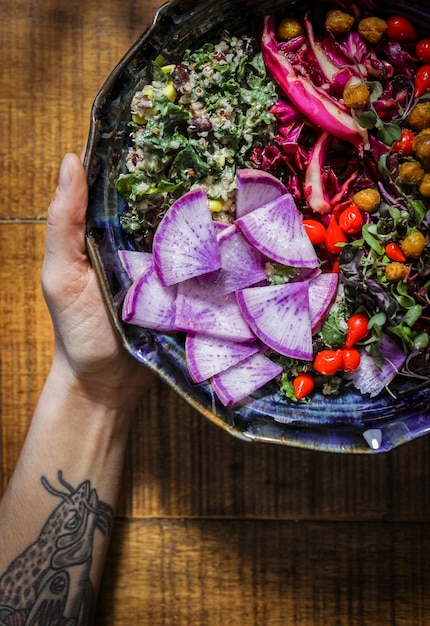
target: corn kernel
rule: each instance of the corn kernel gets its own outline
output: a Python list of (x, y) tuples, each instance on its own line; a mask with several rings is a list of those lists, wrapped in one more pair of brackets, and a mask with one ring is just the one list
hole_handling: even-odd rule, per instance
[(153, 99), (154, 95), (154, 90), (152, 86), (150, 85), (145, 85), (142, 89), (142, 94), (146, 96), (150, 99)]
[(224, 168), (226, 160), (226, 159), (225, 155), (221, 154), (216, 157), (217, 165), (218, 163), (219, 167)]
[(219, 200), (209, 200), (208, 205), (209, 203), (209, 208), (211, 212), (219, 212), (222, 210), (223, 206), (222, 202)]
[(175, 67), (175, 64), (171, 64), (169, 65), (165, 65), (161, 67), (162, 72), (166, 74), (171, 74)]
[(133, 114), (132, 117), (133, 122), (139, 125), (144, 125), (147, 123), (147, 119), (144, 117), (137, 114)]
[(172, 102), (176, 101), (177, 94), (176, 90), (174, 87), (172, 82), (168, 82), (163, 89), (163, 94)]

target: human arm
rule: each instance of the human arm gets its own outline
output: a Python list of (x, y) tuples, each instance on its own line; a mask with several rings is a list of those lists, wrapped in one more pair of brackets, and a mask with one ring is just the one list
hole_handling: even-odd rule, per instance
[[(78, 624), (87, 624), (102, 571), (114, 509), (119, 494), (121, 474), (132, 415), (150, 379), (149, 372), (129, 356), (121, 346), (108, 318), (95, 275), (86, 255), (84, 235), (87, 189), (84, 167), (75, 155), (66, 155), (61, 168), (58, 186), (48, 212), (45, 256), (42, 273), (42, 287), (54, 326), (55, 344), (53, 360), (16, 467), (0, 506), (0, 608), (6, 605), (14, 611), (24, 611), (27, 617), (51, 591), (48, 582), (59, 584), (58, 598), (64, 600), (62, 618), (77, 619)], [(17, 581), (17, 575), (21, 575), (21, 585)]]

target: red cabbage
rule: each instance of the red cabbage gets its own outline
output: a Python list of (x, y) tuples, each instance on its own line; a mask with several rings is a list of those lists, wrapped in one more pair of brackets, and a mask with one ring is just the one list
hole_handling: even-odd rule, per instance
[(313, 123), (337, 137), (350, 142), (359, 149), (368, 148), (368, 131), (361, 127), (344, 106), (327, 94), (324, 90), (317, 87), (305, 77), (297, 74), (288, 58), (281, 52), (275, 34), (275, 19), (271, 16), (266, 16), (264, 20), (264, 27), (261, 41), (263, 57), (268, 68), (272, 75), (286, 95), (301, 112)]

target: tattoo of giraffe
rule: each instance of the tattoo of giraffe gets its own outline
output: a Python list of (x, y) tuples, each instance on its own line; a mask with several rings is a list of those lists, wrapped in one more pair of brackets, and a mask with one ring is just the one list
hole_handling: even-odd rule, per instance
[(58, 477), (61, 488), (56, 490), (44, 476), (41, 480), (43, 485), (48, 492), (62, 500), (46, 521), (36, 541), (14, 560), (0, 578), (0, 626), (84, 626), (90, 623), (94, 606), (94, 593), (90, 578), (94, 535), (97, 528), (104, 535), (109, 535), (113, 521), (113, 509), (100, 500), (88, 481), (84, 481), (75, 489), (65, 481), (60, 470)]

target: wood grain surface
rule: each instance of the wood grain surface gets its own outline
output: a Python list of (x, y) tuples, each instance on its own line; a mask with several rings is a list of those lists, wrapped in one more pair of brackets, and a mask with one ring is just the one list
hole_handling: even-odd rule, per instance
[[(129, 624), (215, 626), (359, 626), (430, 626), (430, 436), (381, 456), (344, 456), (238, 441), (201, 417), (158, 380), (139, 407), (129, 445), (121, 498), (98, 607), (96, 625), (124, 626)], [(1, 490), (9, 480), (52, 355), (53, 334), (38, 282), (43, 255), (46, 210), (55, 185), (60, 160), (66, 151), (80, 153), (86, 141), (92, 101), (105, 78), (151, 20), (160, 0), (99, 2), (94, 0), (0, 0), (0, 264)]]

